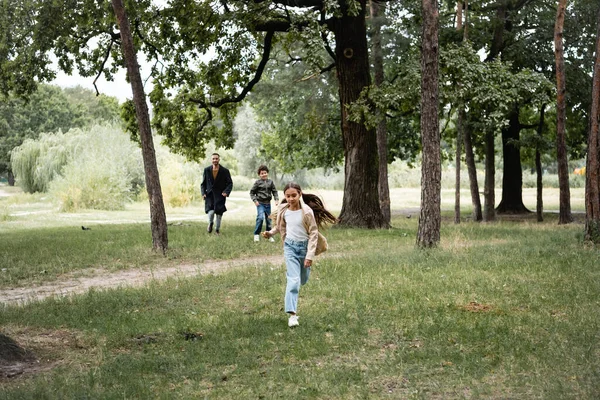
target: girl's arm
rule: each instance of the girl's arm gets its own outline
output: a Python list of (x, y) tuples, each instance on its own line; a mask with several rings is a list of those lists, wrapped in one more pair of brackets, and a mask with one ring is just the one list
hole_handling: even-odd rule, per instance
[(278, 206), (275, 211), (270, 214), (267, 218), (271, 218), (274, 223), (273, 222), (273, 227), (270, 231), (266, 231), (262, 233), (262, 237), (269, 238), (273, 236), (278, 233), (279, 233), (279, 222), (278, 218), (280, 214), (280, 210)]
[(318, 240), (318, 227), (314, 215), (312, 211), (307, 212), (305, 216), (307, 219), (308, 224), (304, 224), (307, 229), (307, 233), (309, 237), (308, 241), (308, 245), (307, 254), (305, 258), (309, 262), (308, 265), (305, 261), (305, 266), (310, 266), (315, 256)]

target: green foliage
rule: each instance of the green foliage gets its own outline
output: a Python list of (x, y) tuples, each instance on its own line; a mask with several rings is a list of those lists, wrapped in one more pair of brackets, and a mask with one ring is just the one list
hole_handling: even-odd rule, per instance
[[(22, 144), (25, 139), (36, 139), (42, 133), (65, 132), (73, 128), (89, 126), (97, 121), (115, 122), (118, 117), (118, 106), (117, 99), (105, 96), (96, 97), (92, 91), (80, 88), (61, 89), (55, 86), (45, 85), (39, 85), (27, 100), (11, 95), (0, 101), (0, 133), (0, 174), (10, 171), (10, 152), (16, 147)], [(35, 191), (44, 189), (35, 187), (30, 189)], [(29, 183), (24, 184), (29, 188)]]
[(259, 166), (263, 164), (268, 166), (270, 171), (270, 175), (272, 179), (277, 176), (279, 168), (272, 156), (265, 151), (261, 144), (262, 138), (262, 134), (268, 129), (269, 124), (259, 122), (256, 113), (253, 108), (246, 104), (240, 111), (237, 116), (234, 125), (234, 129), (236, 140), (234, 148), (235, 156), (238, 161), (238, 172), (243, 175), (253, 178), (257, 176), (257, 170)]
[[(393, 80), (384, 82), (380, 87), (373, 85), (364, 89), (358, 101), (348, 106), (349, 118), (354, 121), (363, 123), (374, 129), (383, 117), (387, 124), (388, 164), (398, 159), (413, 163), (420, 149), (420, 99), (421, 93), (420, 84), (420, 67), (418, 55), (414, 51), (405, 53), (403, 62), (395, 65), (392, 72), (396, 75)], [(383, 110), (383, 114), (378, 114), (373, 111), (375, 109)]]
[(97, 122), (119, 123), (119, 103), (117, 98), (109, 96), (103, 94), (97, 95), (92, 91), (79, 86), (75, 87), (65, 88), (61, 89), (71, 105), (78, 110), (82, 120), (79, 124), (81, 126), (90, 126)]
[(161, 181), (161, 186), (164, 202), (172, 207), (181, 207), (188, 206), (191, 202), (202, 200), (200, 188), (202, 179), (203, 167), (195, 162), (186, 161), (184, 157), (169, 152), (167, 148), (161, 146), (157, 148), (157, 160)]
[[(202, 110), (192, 102), (188, 101), (189, 96), (185, 94), (178, 94), (172, 97), (166, 94), (165, 88), (157, 84), (150, 95), (155, 115), (153, 126), (158, 134), (163, 138), (163, 142), (176, 153), (181, 154), (191, 160), (200, 161), (204, 156), (207, 144), (211, 141), (216, 142), (219, 147), (232, 148), (234, 143), (233, 132), (233, 121), (235, 117), (237, 106), (230, 104), (213, 111)], [(130, 122), (128, 126), (131, 134), (134, 128), (137, 131), (137, 126)]]
[(12, 165), (16, 176), (24, 191), (31, 193), (48, 191), (59, 200), (61, 210), (72, 211), (81, 208), (114, 209), (122, 208), (125, 202), (137, 195), (143, 186), (143, 172), (139, 150), (116, 126), (95, 126), (87, 130), (74, 129), (64, 134), (44, 134), (37, 140), (29, 139), (12, 151)]
[(122, 209), (125, 203), (133, 199), (142, 190), (144, 181), (140, 150), (118, 129), (113, 126), (95, 126), (87, 131), (70, 131), (66, 136), (71, 145), (75, 142), (82, 143), (74, 148), (67, 163), (63, 168), (61, 175), (52, 181), (49, 186), (49, 192), (59, 200), (61, 211), (72, 211), (80, 209)]
[(332, 74), (314, 75), (304, 64), (276, 61), (269, 65), (269, 73), (256, 88), (251, 98), (252, 106), (264, 128), (262, 135), (260, 153), (274, 160), (280, 173), (290, 173), (305, 168), (338, 168), (343, 158), (342, 142), (340, 130), (339, 104), (336, 100), (337, 85), (333, 80)]
[(22, 189), (27, 193), (46, 192), (49, 184), (56, 176), (61, 173), (62, 168), (67, 162), (67, 157), (76, 143), (65, 145), (64, 135), (60, 132), (56, 134), (42, 134), (38, 140), (28, 139), (20, 146), (16, 147), (11, 153), (12, 169)]

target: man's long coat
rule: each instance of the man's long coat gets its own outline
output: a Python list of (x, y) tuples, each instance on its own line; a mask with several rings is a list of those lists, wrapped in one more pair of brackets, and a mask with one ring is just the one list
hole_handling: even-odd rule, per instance
[(221, 215), (227, 210), (225, 204), (227, 198), (221, 194), (223, 193), (230, 194), (232, 190), (233, 185), (229, 170), (222, 166), (220, 166), (216, 178), (212, 177), (212, 165), (205, 168), (203, 174), (203, 179), (201, 185), (201, 192), (203, 196), (206, 195), (205, 200), (205, 211), (207, 214), (210, 210), (214, 210), (216, 215)]

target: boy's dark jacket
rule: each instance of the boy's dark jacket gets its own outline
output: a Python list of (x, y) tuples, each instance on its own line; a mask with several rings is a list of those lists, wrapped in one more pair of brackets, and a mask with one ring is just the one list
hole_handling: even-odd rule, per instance
[(264, 179), (257, 179), (253, 185), (250, 191), (250, 196), (253, 202), (266, 203), (270, 203), (272, 197), (275, 201), (279, 200), (277, 191), (274, 182), (270, 179), (262, 180)]

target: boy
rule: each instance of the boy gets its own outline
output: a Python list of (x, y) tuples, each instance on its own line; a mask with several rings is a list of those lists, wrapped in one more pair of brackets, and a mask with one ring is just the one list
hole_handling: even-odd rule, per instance
[[(269, 168), (265, 165), (260, 165), (257, 171), (260, 179), (256, 180), (250, 191), (250, 196), (257, 208), (257, 213), (256, 224), (254, 232), (254, 241), (257, 242), (260, 240), (260, 234), (262, 229), (263, 221), (265, 221), (267, 231), (271, 229), (271, 220), (268, 218), (271, 213), (271, 199), (274, 198), (276, 207), (279, 204), (278, 193), (274, 183), (271, 179), (268, 179)], [(271, 236), (268, 241), (274, 242), (274, 240)]]

